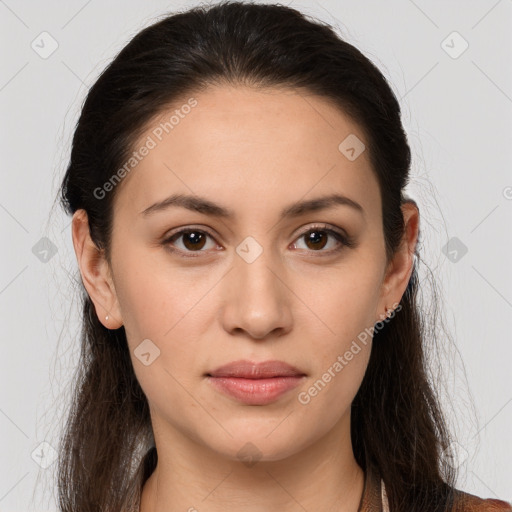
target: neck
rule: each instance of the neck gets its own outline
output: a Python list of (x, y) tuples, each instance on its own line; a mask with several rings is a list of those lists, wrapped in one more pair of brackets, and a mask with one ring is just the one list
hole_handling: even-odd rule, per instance
[(140, 512), (174, 512), (180, 511), (199, 512), (203, 510), (217, 512), (239, 508), (249, 512), (265, 510), (269, 512), (290, 512), (308, 510), (323, 512), (357, 512), (362, 496), (364, 484), (364, 472), (355, 460), (350, 439), (350, 416), (344, 418), (321, 439), (281, 460), (266, 460), (262, 458), (252, 463), (229, 459), (175, 430), (165, 430), (165, 441), (162, 435), (164, 431), (160, 425), (155, 430), (155, 443), (158, 455), (157, 466), (143, 487), (140, 508)]

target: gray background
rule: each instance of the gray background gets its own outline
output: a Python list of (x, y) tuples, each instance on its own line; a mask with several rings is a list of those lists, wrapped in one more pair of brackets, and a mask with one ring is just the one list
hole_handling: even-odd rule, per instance
[[(458, 442), (454, 463), (460, 467), (459, 488), (481, 496), (512, 500), (512, 391), (510, 383), (512, 289), (511, 254), (512, 242), (512, 140), (512, 0), (472, 1), (294, 1), (290, 5), (334, 25), (348, 41), (362, 50), (384, 73), (401, 102), (404, 122), (413, 153), (412, 180), (408, 192), (420, 204), (424, 255), (444, 298), (443, 313), (453, 346), (446, 334), (440, 334), (445, 381), (435, 379), (443, 393)], [(0, 29), (3, 61), (0, 68), (1, 150), (0, 225), (2, 240), (0, 279), (0, 324), (2, 345), (0, 395), (0, 511), (54, 510), (52, 452), (65, 409), (68, 386), (78, 354), (77, 266), (71, 242), (70, 219), (51, 206), (69, 156), (72, 131), (87, 89), (116, 53), (143, 27), (153, 23), (165, 12), (193, 6), (196, 2), (154, 1), (0, 1)], [(59, 46), (47, 59), (39, 54), (52, 46), (49, 36), (39, 36), (46, 30)], [(47, 247), (43, 236), (52, 241)]]

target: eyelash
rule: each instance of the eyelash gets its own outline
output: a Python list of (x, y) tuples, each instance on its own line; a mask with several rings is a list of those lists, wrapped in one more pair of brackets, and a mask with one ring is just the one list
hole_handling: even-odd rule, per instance
[[(354, 237), (347, 236), (335, 230), (329, 228), (325, 225), (315, 225), (298, 235), (297, 240), (314, 231), (319, 231), (327, 233), (333, 236), (339, 243), (337, 248), (326, 251), (321, 250), (317, 251), (310, 250), (310, 252), (324, 253), (330, 255), (339, 252), (345, 248), (354, 248), (356, 244)], [(168, 250), (174, 253), (180, 253), (186, 257), (198, 257), (203, 252), (208, 252), (203, 250), (193, 251), (186, 251), (172, 247), (171, 243), (177, 239), (182, 235), (193, 232), (207, 235), (214, 239), (214, 235), (202, 229), (189, 228), (191, 227), (175, 232), (161, 242)]]

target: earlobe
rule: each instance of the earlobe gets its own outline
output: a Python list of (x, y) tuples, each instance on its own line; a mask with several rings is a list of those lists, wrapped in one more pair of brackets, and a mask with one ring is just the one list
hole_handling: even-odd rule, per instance
[(72, 240), (83, 284), (87, 291), (95, 307), (96, 313), (101, 323), (109, 329), (117, 329), (123, 324), (118, 301), (107, 260), (104, 256), (104, 251), (98, 248), (90, 236), (90, 232), (87, 213), (84, 209), (79, 209), (74, 213), (72, 221)]

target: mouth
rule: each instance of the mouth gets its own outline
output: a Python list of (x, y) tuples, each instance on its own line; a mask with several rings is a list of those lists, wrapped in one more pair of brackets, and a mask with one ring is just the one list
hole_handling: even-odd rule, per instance
[(217, 390), (239, 402), (249, 405), (264, 405), (274, 402), (287, 393), (301, 384), (307, 374), (282, 361), (267, 361), (258, 363), (242, 360), (224, 365), (204, 375), (207, 379)]

